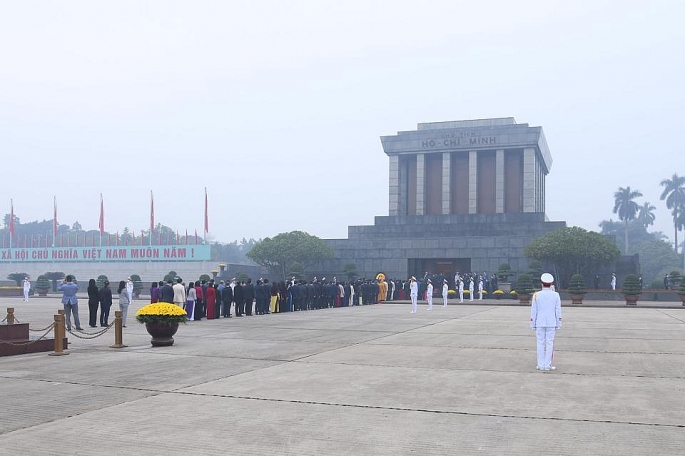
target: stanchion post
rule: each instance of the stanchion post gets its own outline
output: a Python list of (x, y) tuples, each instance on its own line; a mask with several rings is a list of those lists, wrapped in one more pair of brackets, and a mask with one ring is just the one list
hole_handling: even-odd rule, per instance
[(14, 310), (14, 308), (7, 308), (7, 324), (10, 325), (15, 323)]
[(49, 352), (49, 356), (55, 356), (68, 355), (69, 353), (64, 350), (64, 337), (65, 333), (64, 324), (64, 315), (59, 313), (54, 316), (54, 326), (53, 330), (54, 334), (54, 352), (50, 353)]
[(128, 346), (123, 344), (123, 311), (115, 311), (115, 341), (114, 345), (111, 345), (110, 348), (123, 348)]

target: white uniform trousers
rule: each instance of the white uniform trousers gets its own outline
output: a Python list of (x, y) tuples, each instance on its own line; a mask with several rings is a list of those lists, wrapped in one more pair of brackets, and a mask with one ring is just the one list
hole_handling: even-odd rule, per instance
[(447, 308), (448, 296), (447, 294), (443, 294), (443, 306)]
[(555, 327), (536, 327), (537, 351), (537, 367), (541, 370), (549, 370), (552, 365), (553, 351), (554, 340), (556, 331)]
[(418, 308), (417, 303), (417, 295), (413, 294), (411, 294), (410, 297), (411, 297), (412, 309), (412, 313), (416, 313)]
[(428, 294), (427, 296), (427, 300), (428, 306), (427, 310), (432, 310), (433, 304), (433, 298), (432, 294)]
[(461, 288), (459, 291), (459, 302), (461, 303), (465, 302), (463, 300), (463, 291)]

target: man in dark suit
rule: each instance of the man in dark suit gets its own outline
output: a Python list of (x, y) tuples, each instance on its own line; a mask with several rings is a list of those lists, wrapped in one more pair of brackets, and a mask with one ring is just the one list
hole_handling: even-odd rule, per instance
[(235, 313), (237, 317), (242, 317), (245, 312), (244, 302), (243, 289), (242, 283), (237, 281), (233, 290), (233, 299), (235, 303)]
[(246, 283), (243, 289), (243, 298), (245, 306), (245, 313), (248, 317), (252, 315), (253, 303), (255, 296), (255, 291), (254, 286), (250, 278), (248, 278)]
[(169, 303), (173, 303), (174, 291), (172, 287), (172, 280), (167, 280), (166, 284), (161, 288), (160, 295), (160, 301), (163, 302)]

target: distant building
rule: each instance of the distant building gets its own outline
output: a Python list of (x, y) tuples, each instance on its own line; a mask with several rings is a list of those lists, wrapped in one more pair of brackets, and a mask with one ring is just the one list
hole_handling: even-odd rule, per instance
[(528, 271), (528, 261), (523, 254), (524, 247), (534, 238), (565, 226), (565, 222), (549, 222), (545, 213), (545, 179), (551, 168), (552, 160), (542, 128), (517, 123), (513, 118), (488, 119), (417, 124), (418, 129), (381, 137), (382, 146), (389, 159), (389, 215), (376, 217), (374, 226), (349, 226), (347, 239), (326, 240), (336, 252), (335, 258), (321, 263), (321, 274), (340, 274), (348, 263), (355, 263), (360, 277), (374, 277), (378, 271), (397, 279), (423, 275), (426, 271), (451, 277), (456, 272), (478, 271), (495, 272), (501, 263), (508, 263), (514, 271)]

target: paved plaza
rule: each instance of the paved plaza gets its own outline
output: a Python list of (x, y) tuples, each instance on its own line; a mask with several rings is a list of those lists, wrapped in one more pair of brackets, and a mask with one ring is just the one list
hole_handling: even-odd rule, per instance
[[(685, 448), (685, 309), (679, 304), (630, 308), (611, 302), (602, 307), (564, 307), (564, 327), (558, 334), (555, 350), (556, 372), (535, 371), (535, 334), (529, 327), (529, 308), (495, 301), (475, 305), (455, 304), (426, 311), (425, 302), (414, 316), (408, 304), (388, 304), (195, 322), (180, 326), (174, 347), (151, 348), (145, 328), (134, 320), (135, 310), (145, 303), (137, 300), (131, 307), (122, 350), (108, 348), (114, 341), (113, 330), (91, 341), (70, 337), (69, 356), (56, 357), (41, 353), (0, 358), (0, 455), (460, 455), (684, 455)], [(49, 325), (60, 303), (55, 297), (22, 302), (20, 298), (0, 298), (0, 311), (13, 306), (18, 320), (39, 329)], [(82, 326), (87, 329), (87, 303), (83, 298), (80, 311)]]

